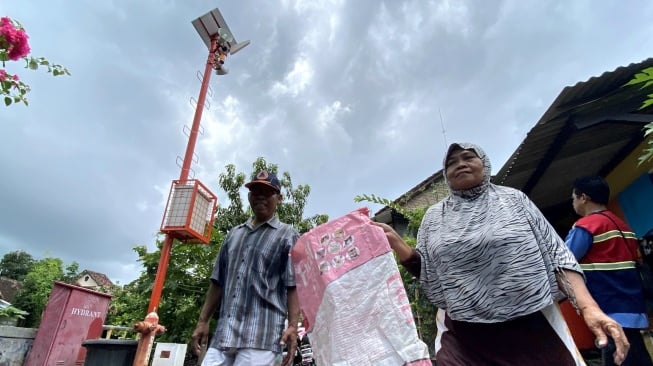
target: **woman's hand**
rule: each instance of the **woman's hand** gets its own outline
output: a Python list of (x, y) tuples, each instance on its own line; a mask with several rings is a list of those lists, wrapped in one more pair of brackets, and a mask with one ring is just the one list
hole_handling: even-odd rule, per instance
[(614, 363), (620, 365), (625, 359), (630, 346), (626, 336), (621, 326), (614, 320), (606, 315), (600, 308), (592, 306), (593, 307), (586, 307), (581, 309), (581, 314), (588, 327), (596, 337), (596, 343), (597, 347), (602, 348), (608, 346), (608, 336), (613, 339), (616, 347), (616, 349), (613, 355)]
[(608, 335), (614, 340), (616, 348), (613, 356), (615, 364), (619, 365), (624, 361), (630, 346), (621, 326), (616, 321), (609, 317), (602, 311), (589, 292), (585, 284), (583, 276), (579, 273), (571, 270), (565, 269), (557, 274), (559, 285), (564, 290), (570, 301), (575, 299), (576, 306), (580, 311), (585, 323), (596, 338), (596, 347), (603, 348), (608, 345)]
[(375, 222), (371, 222), (372, 224), (381, 228), (382, 228), (388, 239), (390, 245), (392, 249), (396, 251), (396, 247), (400, 246), (403, 242), (403, 240), (395, 230), (390, 226), (384, 223)]
[(414, 251), (414, 249), (408, 245), (394, 229), (388, 225), (383, 223), (373, 222), (372, 224), (378, 227), (382, 228), (388, 240), (390, 246), (392, 250), (396, 253), (397, 257), (402, 263), (411, 257)]

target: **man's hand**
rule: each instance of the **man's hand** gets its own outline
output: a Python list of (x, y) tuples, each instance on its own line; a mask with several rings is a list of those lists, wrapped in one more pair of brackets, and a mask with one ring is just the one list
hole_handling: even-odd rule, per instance
[(630, 346), (626, 336), (621, 326), (616, 321), (609, 317), (597, 307), (589, 307), (581, 309), (581, 312), (584, 320), (590, 330), (596, 337), (596, 343), (597, 347), (602, 348), (608, 346), (608, 340), (607, 336), (610, 336), (614, 341), (616, 349), (613, 355), (614, 363), (620, 365), (625, 359)]
[(282, 361), (282, 366), (291, 366), (298, 346), (297, 341), (298, 337), (297, 328), (294, 326), (289, 326), (284, 332), (281, 338), (280, 345), (286, 345), (287, 349), (287, 354)]
[(200, 321), (197, 324), (195, 329), (192, 335), (192, 350), (196, 355), (200, 355), (200, 354), (207, 346), (209, 331), (209, 323)]

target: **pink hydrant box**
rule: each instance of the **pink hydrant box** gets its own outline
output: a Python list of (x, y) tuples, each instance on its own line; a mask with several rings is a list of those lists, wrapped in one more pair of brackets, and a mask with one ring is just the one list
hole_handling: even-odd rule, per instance
[(300, 237), (291, 253), (296, 275), (297, 288), (304, 326), (309, 334), (316, 363), (322, 365), (355, 366), (370, 365), (408, 365), (431, 366), (428, 348), (418, 337), (409, 301), (394, 258), (383, 230), (371, 224), (368, 209), (362, 208), (317, 227)]

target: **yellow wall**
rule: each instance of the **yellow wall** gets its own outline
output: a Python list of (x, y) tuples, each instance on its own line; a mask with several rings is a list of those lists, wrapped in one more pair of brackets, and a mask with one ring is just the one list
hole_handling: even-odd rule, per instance
[(632, 153), (627, 156), (613, 171), (608, 174), (605, 178), (611, 189), (611, 200), (614, 200), (617, 196), (621, 192), (636, 179), (645, 173), (653, 171), (653, 161), (650, 161), (641, 165), (638, 165), (638, 158), (646, 147), (648, 147), (648, 141), (653, 141), (653, 136), (650, 136), (634, 149)]
[(611, 194), (610, 201), (607, 207), (618, 216), (627, 221), (627, 220), (617, 198), (619, 194), (635, 180), (643, 174), (653, 171), (653, 161), (651, 161), (638, 165), (639, 161), (638, 159), (643, 152), (643, 150), (649, 146), (648, 141), (653, 141), (653, 136), (650, 136), (639, 145), (611, 172), (605, 178), (610, 187)]

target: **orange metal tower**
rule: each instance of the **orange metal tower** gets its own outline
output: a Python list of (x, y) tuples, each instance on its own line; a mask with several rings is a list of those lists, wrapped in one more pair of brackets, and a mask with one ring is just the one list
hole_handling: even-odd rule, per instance
[(218, 198), (207, 187), (197, 180), (189, 178), (198, 133), (211, 75), (213, 70), (220, 76), (228, 72), (224, 65), (227, 55), (232, 55), (248, 45), (250, 41), (237, 43), (219, 10), (216, 8), (191, 22), (209, 50), (193, 120), (179, 178), (173, 181), (160, 229), (165, 235), (153, 288), (144, 325), (140, 324), (141, 335), (133, 366), (147, 366), (155, 335), (161, 331), (163, 327), (159, 325), (156, 313), (159, 304), (169, 262), (174, 239), (184, 242), (192, 242), (209, 243)]

